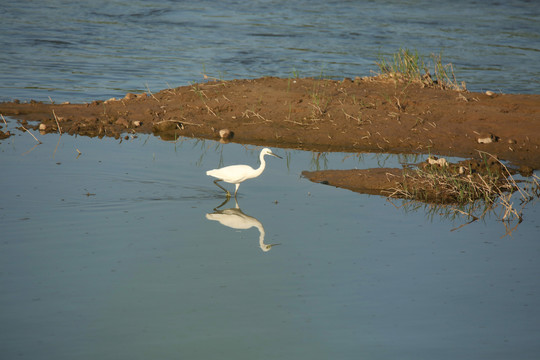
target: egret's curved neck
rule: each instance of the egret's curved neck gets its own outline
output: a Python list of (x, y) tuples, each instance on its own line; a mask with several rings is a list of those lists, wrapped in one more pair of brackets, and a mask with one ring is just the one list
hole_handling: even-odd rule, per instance
[(264, 154), (262, 152), (260, 155), (260, 165), (255, 171), (255, 176), (259, 176), (264, 171), (266, 163), (264, 158)]

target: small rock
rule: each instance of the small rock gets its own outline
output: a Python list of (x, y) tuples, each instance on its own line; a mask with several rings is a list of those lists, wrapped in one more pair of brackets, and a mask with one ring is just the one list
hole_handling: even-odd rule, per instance
[(480, 144), (487, 144), (498, 141), (499, 137), (496, 136), (492, 134), (487, 134), (487, 135), (477, 138), (477, 142)]
[(134, 127), (138, 127), (141, 126), (142, 122), (140, 121), (133, 121), (133, 125)]
[(183, 125), (180, 121), (172, 120), (164, 120), (166, 121), (162, 121), (155, 123), (154, 122), (153, 128), (155, 132), (162, 132), (173, 131), (179, 129), (183, 129)]
[(493, 142), (493, 139), (490, 137), (486, 137), (484, 138), (478, 138), (477, 141), (478, 143), (483, 144), (488, 144)]
[(508, 139), (508, 143), (511, 144), (515, 144), (518, 142), (514, 139)]
[(220, 137), (223, 139), (228, 139), (233, 137), (234, 133), (228, 129), (221, 129), (219, 132)]
[(136, 94), (129, 92), (131, 93), (127, 93), (124, 98), (125, 100), (129, 100), (134, 99), (138, 96)]
[(117, 99), (113, 97), (114, 98), (107, 99), (109, 100), (104, 101), (104, 105), (105, 104), (112, 102), (117, 101)]
[(46, 124), (42, 123), (39, 125), (39, 130), (41, 131), (45, 131), (47, 127)]
[(438, 165), (442, 167), (447, 166), (448, 164), (447, 160), (444, 158), (438, 158), (438, 159), (435, 157), (429, 157), (427, 160), (428, 164), (433, 165)]
[(486, 95), (492, 97), (496, 94), (492, 91), (489, 91), (489, 90), (485, 92)]

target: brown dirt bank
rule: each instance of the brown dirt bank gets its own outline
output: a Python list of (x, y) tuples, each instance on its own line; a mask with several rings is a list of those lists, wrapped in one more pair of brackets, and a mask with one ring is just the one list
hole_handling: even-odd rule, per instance
[(310, 171), (303, 171), (301, 175), (313, 182), (329, 185), (350, 190), (356, 192), (368, 194), (388, 196), (394, 191), (391, 189), (396, 189), (403, 180), (403, 173), (402, 169), (392, 168), (375, 168), (371, 169), (332, 170)]
[(58, 132), (58, 124), (64, 133), (92, 136), (120, 136), (124, 133), (154, 133), (167, 140), (182, 136), (219, 139), (219, 130), (226, 128), (234, 133), (231, 141), (269, 146), (324, 151), (430, 153), (447, 156), (478, 157), (476, 149), (481, 149), (518, 165), (526, 165), (535, 169), (540, 168), (540, 95), (487, 94), (447, 90), (381, 77), (347, 79), (340, 81), (321, 79), (285, 79), (269, 77), (251, 80), (214, 81), (164, 90), (154, 94), (129, 94), (118, 100), (97, 101), (87, 104), (48, 104), (35, 102), (23, 103), (18, 101), (0, 104), (0, 113), (26, 121), (37, 121), (46, 132)]

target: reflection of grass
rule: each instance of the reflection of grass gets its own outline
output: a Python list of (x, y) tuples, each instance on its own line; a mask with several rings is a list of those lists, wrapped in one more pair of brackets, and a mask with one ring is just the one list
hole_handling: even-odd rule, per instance
[[(313, 169), (313, 168), (318, 171), (322, 169), (327, 169), (328, 167), (328, 153), (326, 152), (312, 152), (312, 158), (310, 162), (310, 168)], [(322, 165), (321, 163), (322, 160)]]
[(468, 219), (460, 225), (450, 230), (454, 231), (479, 220), (484, 220), (492, 216), (501, 221), (505, 228), (505, 232), (503, 236), (512, 235), (522, 221), (521, 212), (518, 218), (513, 217), (504, 219), (506, 208), (497, 203), (489, 204), (482, 200), (478, 200), (470, 203), (462, 204), (452, 204), (430, 203), (421, 202), (416, 200), (403, 200), (402, 204), (398, 206), (389, 198), (387, 199), (397, 208), (403, 209), (406, 212), (424, 211), (427, 218), (431, 221), (438, 219), (449, 220), (453, 222), (461, 222), (463, 218)]
[(419, 82), (427, 86), (435, 86), (446, 89), (462, 90), (466, 90), (465, 82), (458, 84), (454, 72), (452, 63), (447, 64), (443, 64), (441, 54), (432, 54), (431, 57), (433, 68), (433, 76), (430, 71), (430, 67), (418, 53), (417, 51), (411, 51), (407, 49), (400, 49), (398, 52), (393, 54), (390, 58), (380, 57), (376, 63), (378, 66), (381, 74), (389, 77), (407, 81)]

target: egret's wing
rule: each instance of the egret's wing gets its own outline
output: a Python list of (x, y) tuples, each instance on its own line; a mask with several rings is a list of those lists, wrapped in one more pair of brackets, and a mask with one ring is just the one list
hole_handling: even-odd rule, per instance
[(229, 183), (236, 183), (241, 182), (245, 180), (249, 174), (251, 174), (254, 170), (253, 168), (247, 165), (231, 165), (233, 166), (222, 167), (224, 168), (215, 169), (207, 171), (207, 175), (212, 176), (219, 179)]

